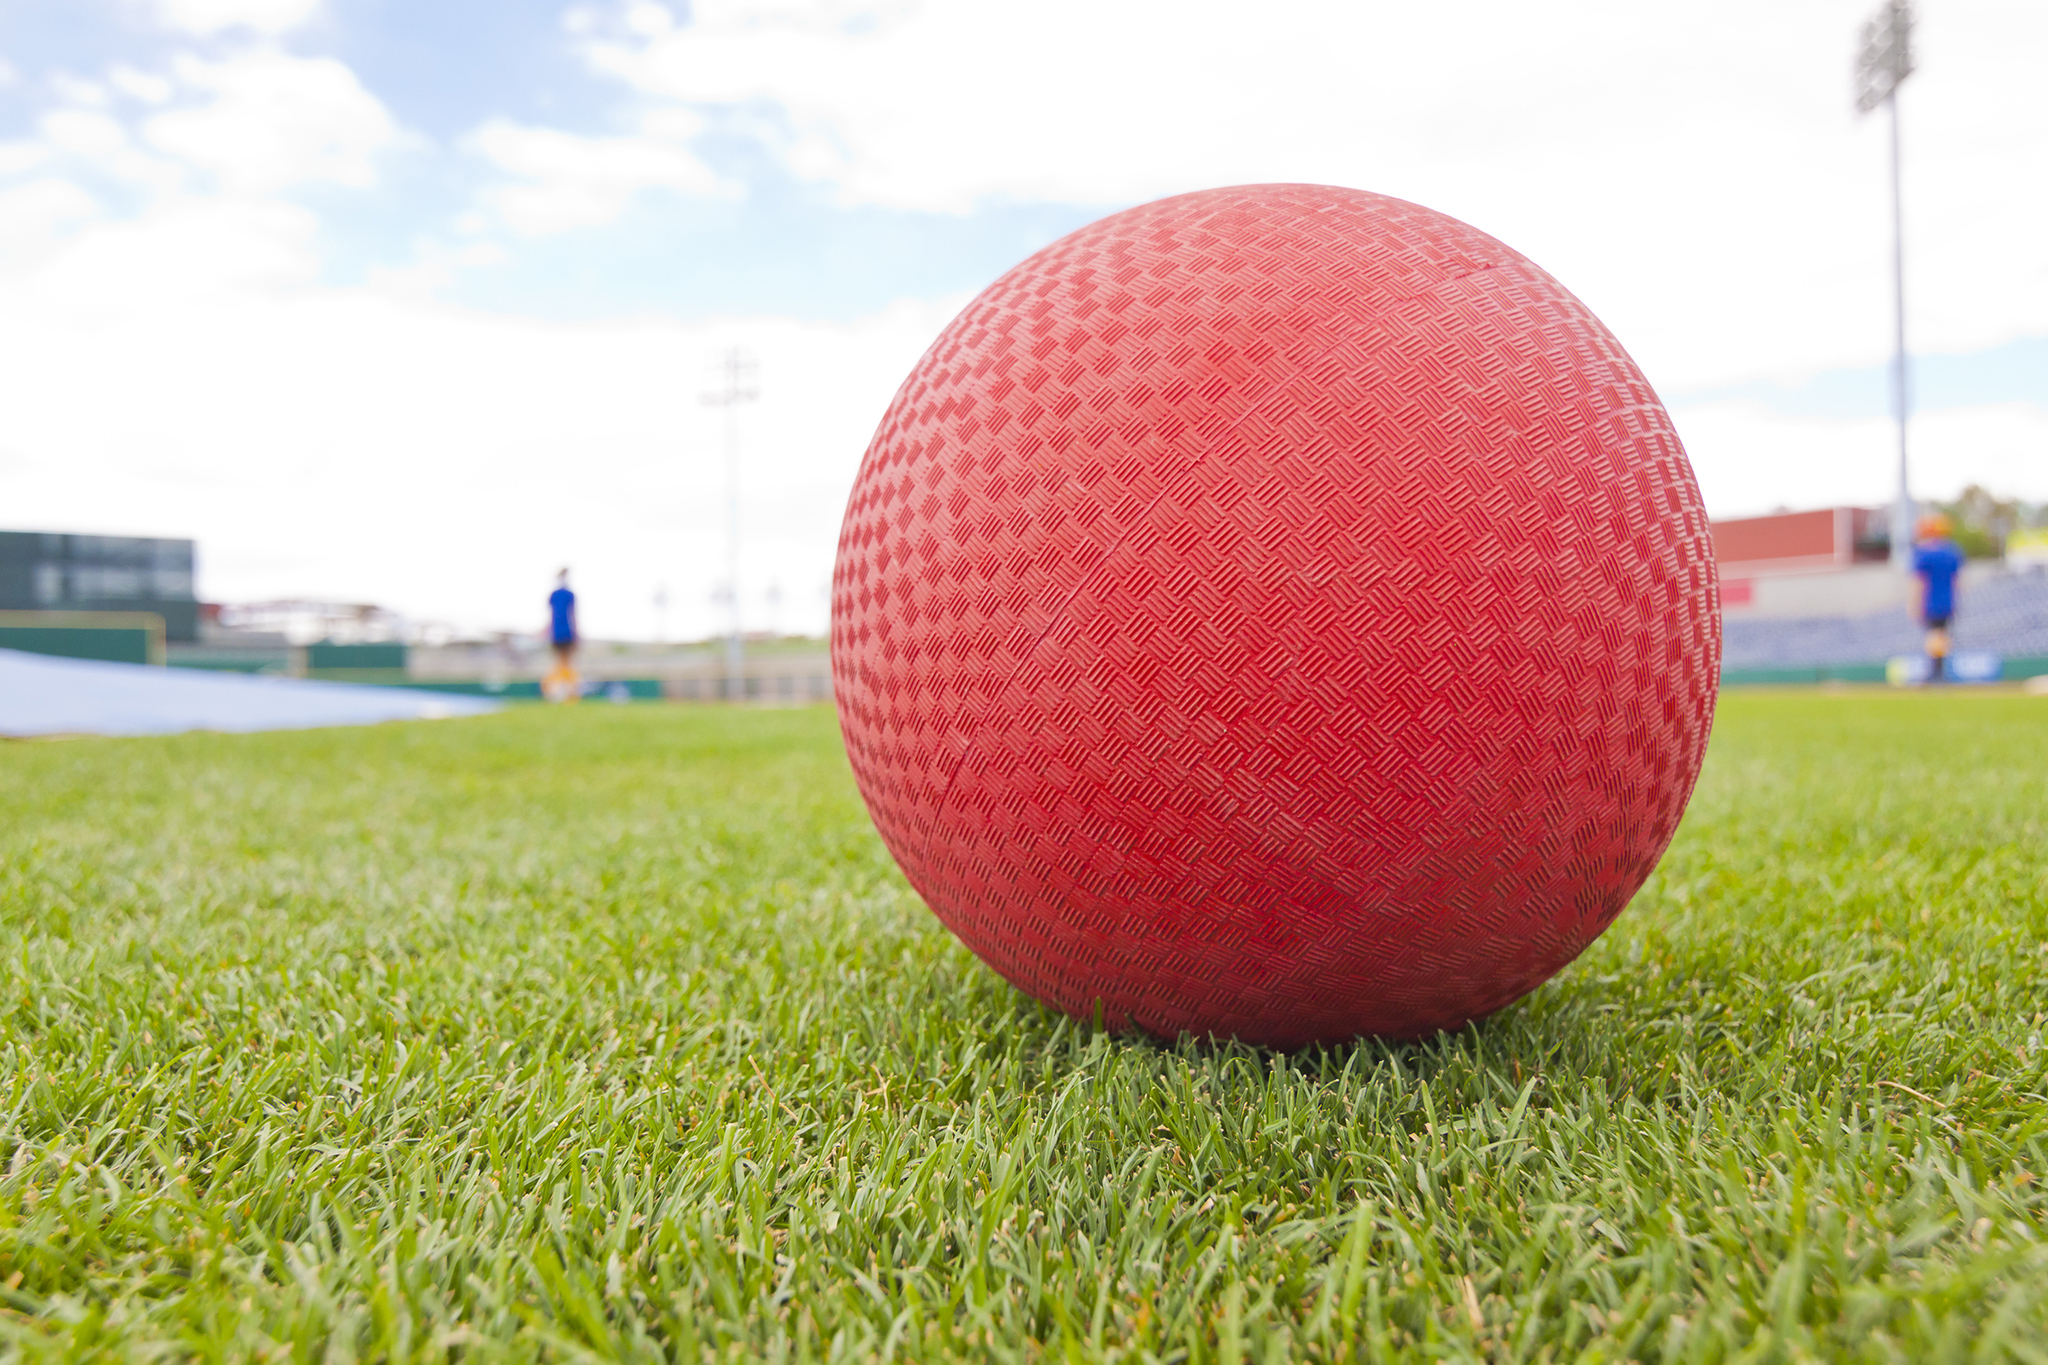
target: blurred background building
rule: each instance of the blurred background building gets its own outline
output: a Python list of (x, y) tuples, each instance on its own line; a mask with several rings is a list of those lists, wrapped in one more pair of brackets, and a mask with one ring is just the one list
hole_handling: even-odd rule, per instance
[(195, 595), (195, 545), (192, 540), (144, 538), (0, 530), (0, 611), (153, 613), (162, 619), (165, 640), (187, 642), (198, 638), (199, 604)]
[[(1888, 564), (1890, 508), (1840, 506), (1718, 521), (1712, 524), (1724, 613), (1724, 682), (1883, 681), (1890, 661), (1920, 653), (1923, 633), (1914, 616), (1917, 580)], [(2048, 674), (2048, 505), (2030, 506), (1970, 486), (1953, 502), (1930, 505), (1950, 518), (1957, 543), (1969, 557), (1961, 579), (1954, 635), (1957, 650), (1997, 657), (2000, 676), (2018, 678)]]
[[(465, 638), (445, 623), (414, 620), (382, 605), (293, 598), (237, 603), (201, 602), (196, 593), (196, 543), (189, 539), (153, 539), (36, 531), (0, 531), (0, 648), (54, 656), (386, 685), (495, 696), (536, 696), (550, 657), (540, 633), (494, 632), (485, 638)], [(751, 631), (741, 672), (732, 674), (727, 641), (716, 638), (696, 642), (586, 641), (578, 662), (593, 695), (615, 700), (814, 702), (830, 697), (829, 658), (823, 639)]]
[[(416, 621), (381, 605), (295, 598), (239, 603), (202, 603), (195, 594), (195, 542), (32, 531), (0, 532), (0, 647), (73, 657), (412, 687), (491, 696), (536, 696), (550, 656), (538, 630), (465, 637), (444, 623)], [(1885, 681), (1889, 661), (1919, 653), (1922, 634), (1912, 615), (1916, 580), (1889, 565), (1889, 508), (1844, 505), (1712, 522), (1724, 614), (1724, 683)], [(2048, 675), (2048, 504), (2029, 505), (1972, 488), (1943, 505), (1968, 556), (1954, 634), (1958, 650), (1996, 657), (2000, 676), (2011, 679)], [(749, 632), (742, 670), (733, 676), (725, 641), (586, 640), (578, 660), (592, 694), (622, 700), (817, 702), (831, 695), (829, 651), (823, 638)]]

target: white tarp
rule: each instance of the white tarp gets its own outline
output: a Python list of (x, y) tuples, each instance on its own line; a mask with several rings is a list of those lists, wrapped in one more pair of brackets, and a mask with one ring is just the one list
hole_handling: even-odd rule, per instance
[(61, 734), (138, 735), (203, 730), (238, 732), (367, 724), (403, 719), (435, 719), (497, 710), (497, 702), (405, 689), (58, 658), (0, 649), (0, 735), (16, 737)]

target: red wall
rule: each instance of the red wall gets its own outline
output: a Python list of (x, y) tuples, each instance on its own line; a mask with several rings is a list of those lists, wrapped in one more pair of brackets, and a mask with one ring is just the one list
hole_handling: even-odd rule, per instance
[(1815, 557), (1831, 561), (1837, 558), (1837, 509), (1829, 509), (1718, 521), (1712, 523), (1710, 528), (1718, 562), (1724, 566), (1757, 561), (1774, 561)]

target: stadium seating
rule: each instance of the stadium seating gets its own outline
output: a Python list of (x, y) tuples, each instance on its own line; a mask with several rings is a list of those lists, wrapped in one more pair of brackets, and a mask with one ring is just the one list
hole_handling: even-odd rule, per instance
[[(1724, 622), (1723, 670), (1802, 668), (1880, 663), (1893, 657), (1917, 654), (1923, 649), (1924, 631), (1904, 610), (1889, 610), (1860, 616), (1765, 619), (1732, 618)], [(2024, 572), (1992, 576), (1968, 584), (1960, 596), (1952, 634), (1956, 650), (1986, 650), (2010, 659), (2048, 657), (2048, 571), (2038, 566)]]

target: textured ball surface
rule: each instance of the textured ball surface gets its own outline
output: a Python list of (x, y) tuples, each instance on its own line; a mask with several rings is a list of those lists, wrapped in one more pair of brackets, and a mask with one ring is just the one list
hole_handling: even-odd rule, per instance
[(1656, 395), (1608, 330), (1551, 276), (1483, 232), (1405, 201), (1329, 187), (1271, 184), (1188, 194), (1106, 217), (1039, 252), (986, 290), (945, 330), (902, 386), (865, 454), (842, 529), (833, 590), (833, 669), (843, 730), (857, 781), (884, 840), (940, 920), (1012, 983), (1059, 1009), (1169, 1036), (1185, 1031), (1275, 1045), (1455, 1027), (1517, 999), (1570, 962), (1624, 907), (1667, 846), (1698, 774), (1716, 693), (1721, 631), (1707, 524), (1686, 456)]

